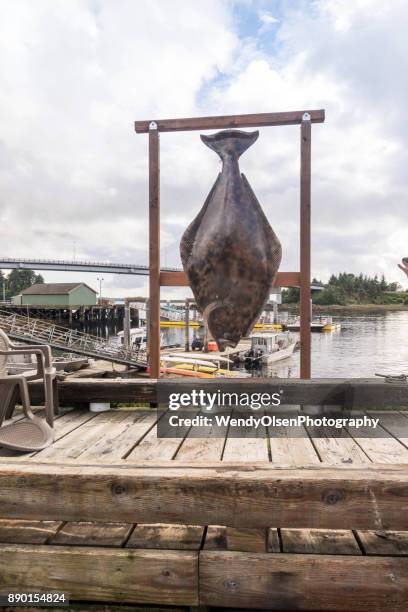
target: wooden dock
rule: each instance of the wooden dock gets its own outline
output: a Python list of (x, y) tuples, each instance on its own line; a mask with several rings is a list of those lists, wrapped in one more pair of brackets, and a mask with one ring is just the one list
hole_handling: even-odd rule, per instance
[(227, 430), (224, 437), (193, 438), (190, 430), (184, 439), (158, 438), (156, 410), (124, 409), (97, 414), (74, 408), (56, 417), (56, 443), (48, 449), (27, 456), (0, 449), (0, 592), (28, 590), (66, 591), (72, 601), (91, 602), (110, 603), (177, 606), (205, 606), (283, 610), (382, 611), (407, 611), (408, 602), (408, 439), (399, 435), (407, 427), (408, 413), (400, 410), (383, 412), (383, 437), (370, 438), (350, 429), (339, 439), (321, 430), (318, 437), (296, 437), (285, 427), (273, 437), (264, 431), (256, 438), (231, 438)]

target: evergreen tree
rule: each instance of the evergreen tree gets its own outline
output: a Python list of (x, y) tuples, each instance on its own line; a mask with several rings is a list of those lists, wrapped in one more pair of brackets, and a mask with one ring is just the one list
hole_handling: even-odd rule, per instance
[(36, 274), (33, 270), (23, 270), (15, 269), (10, 272), (6, 281), (6, 295), (7, 299), (19, 294), (25, 289), (35, 284), (44, 282), (43, 278), (40, 274)]

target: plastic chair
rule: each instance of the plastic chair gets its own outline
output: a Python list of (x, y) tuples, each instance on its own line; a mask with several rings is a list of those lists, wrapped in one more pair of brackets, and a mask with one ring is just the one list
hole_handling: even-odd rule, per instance
[[(50, 445), (54, 440), (54, 431), (53, 427), (55, 404), (53, 390), (53, 381), (56, 376), (56, 369), (52, 367), (52, 360), (50, 347), (45, 345), (19, 346), (10, 343), (8, 336), (0, 328), (0, 446), (19, 451), (31, 452), (43, 449)], [(36, 355), (37, 363), (37, 370), (35, 374), (29, 375), (10, 375), (7, 368), (9, 357), (13, 355), (28, 355)], [(34, 415), (31, 408), (28, 385), (28, 381), (43, 379), (45, 398), (45, 419)], [(19, 389), (24, 415), (22, 419), (8, 424), (4, 423), (6, 416), (11, 416), (10, 407), (16, 387)]]

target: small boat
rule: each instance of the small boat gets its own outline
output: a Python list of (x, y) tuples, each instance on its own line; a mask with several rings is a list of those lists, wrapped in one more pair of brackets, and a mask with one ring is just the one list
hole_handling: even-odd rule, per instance
[[(88, 358), (70, 354), (62, 354), (61, 356), (52, 356), (52, 364), (58, 372), (75, 372), (87, 366), (89, 362)], [(37, 369), (36, 360), (34, 355), (17, 355), (9, 357), (9, 361), (8, 370), (9, 374), (20, 374), (24, 372), (30, 372)]]
[[(130, 338), (132, 347), (138, 347), (146, 350), (147, 342), (147, 328), (144, 326), (141, 327), (133, 328), (130, 329)], [(116, 337), (120, 344), (124, 345), (124, 331), (119, 331)]]
[(57, 371), (74, 372), (86, 367), (89, 363), (89, 359), (86, 357), (81, 357), (76, 355), (70, 354), (64, 354), (57, 357), (53, 357), (53, 365)]
[[(311, 321), (311, 331), (320, 333), (323, 332), (337, 331), (341, 329), (341, 323), (333, 322), (332, 317), (330, 316), (328, 317), (322, 318)], [(300, 319), (298, 318), (285, 324), (285, 329), (291, 331), (300, 331)]]
[(263, 323), (259, 322), (254, 325), (253, 329), (257, 331), (282, 331), (283, 327), (282, 324), (278, 323)]
[(218, 377), (235, 378), (245, 376), (245, 373), (230, 370), (221, 367), (221, 363), (227, 363), (229, 368), (229, 364), (233, 363), (230, 359), (220, 356), (216, 356), (204, 354), (196, 357), (190, 353), (175, 352), (174, 354), (161, 354), (161, 360), (164, 372), (188, 376), (206, 377), (211, 378)]
[(265, 332), (251, 335), (251, 348), (243, 354), (245, 367), (257, 367), (285, 359), (291, 356), (295, 350), (296, 344), (295, 340), (289, 332)]
[[(140, 327), (130, 329), (130, 335), (131, 347), (134, 349), (147, 350), (147, 326), (142, 326)], [(124, 331), (119, 331), (114, 340), (121, 345), (124, 345)], [(160, 336), (161, 344), (163, 341), (163, 333)]]

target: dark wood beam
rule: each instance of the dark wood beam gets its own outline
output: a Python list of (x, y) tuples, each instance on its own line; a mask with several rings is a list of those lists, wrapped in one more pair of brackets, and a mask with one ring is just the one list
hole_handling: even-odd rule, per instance
[(306, 379), (311, 377), (311, 290), (310, 286), (311, 276), (311, 121), (307, 114), (301, 124), (300, 137), (301, 142), (300, 151), (300, 284), (300, 342), (301, 346), (300, 363), (300, 378)]
[[(176, 271), (174, 272), (170, 271), (160, 272), (160, 286), (189, 286), (187, 277), (184, 271)], [(288, 287), (292, 286), (296, 287), (300, 286), (300, 272), (278, 272), (278, 273), (272, 287)]]
[[(184, 131), (233, 128), (275, 126), (290, 125), (301, 124), (304, 112), (310, 113), (312, 123), (322, 123), (325, 119), (325, 112), (322, 108), (317, 110), (264, 113), (220, 116), (214, 116), (187, 118), (154, 120), (157, 125), (159, 131), (167, 132), (172, 131)], [(152, 120), (135, 121), (135, 131), (138, 133), (148, 133)]]
[(149, 305), (148, 328), (148, 358), (150, 369), (150, 375), (154, 378), (158, 378), (160, 374), (160, 139), (158, 129), (150, 129), (149, 134)]
[[(222, 379), (222, 388), (227, 392), (281, 392), (281, 404), (286, 405), (345, 405), (359, 409), (382, 408), (387, 407), (408, 408), (408, 386), (405, 382), (390, 384), (380, 379), (312, 379), (308, 380), (260, 378), (248, 379)], [(157, 380), (148, 378), (138, 379), (68, 379), (64, 381), (58, 381), (58, 394), (61, 405), (71, 405), (95, 402), (120, 402), (149, 403), (157, 401)], [(160, 388), (165, 391), (166, 386), (171, 387), (173, 391), (181, 393), (196, 388), (211, 392), (221, 384), (219, 379), (174, 379), (160, 379)], [(29, 383), (30, 395), (33, 405), (40, 405), (44, 400), (43, 384), (36, 382)]]

